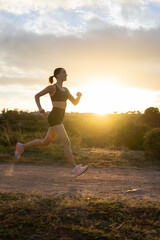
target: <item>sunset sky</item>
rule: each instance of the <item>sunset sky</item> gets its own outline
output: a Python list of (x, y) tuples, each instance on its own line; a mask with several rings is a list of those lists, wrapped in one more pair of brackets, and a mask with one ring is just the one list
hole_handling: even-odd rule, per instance
[[(76, 91), (81, 91), (83, 95), (79, 104), (75, 106), (68, 102), (67, 111), (80, 112), (112, 113), (116, 111), (120, 113), (130, 111), (138, 110), (143, 112), (147, 108), (152, 106), (160, 108), (160, 0), (51, 0), (0, 0), (0, 111), (4, 108), (27, 110), (31, 111), (38, 110), (34, 98), (35, 94), (40, 91), (48, 85), (48, 77), (53, 74), (53, 70), (58, 67), (62, 67), (66, 69), (68, 76), (68, 80), (64, 84), (76, 98)], [(52, 106), (48, 94), (41, 99), (42, 107), (47, 111), (51, 110)]]

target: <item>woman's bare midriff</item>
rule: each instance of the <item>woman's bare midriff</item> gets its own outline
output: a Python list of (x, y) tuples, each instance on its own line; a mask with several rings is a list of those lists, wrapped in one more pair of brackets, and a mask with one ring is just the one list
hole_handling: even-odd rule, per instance
[(52, 104), (53, 108), (54, 107), (65, 109), (66, 107), (66, 102), (62, 101), (53, 101)]

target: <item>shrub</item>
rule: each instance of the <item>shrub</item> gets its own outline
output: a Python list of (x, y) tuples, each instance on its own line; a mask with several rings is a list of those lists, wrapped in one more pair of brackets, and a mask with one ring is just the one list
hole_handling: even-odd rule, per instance
[(147, 132), (145, 138), (144, 142), (144, 146), (145, 152), (150, 154), (156, 158), (156, 159), (160, 160), (160, 128), (154, 128)]
[(151, 108), (147, 108), (145, 111), (143, 116), (144, 122), (148, 124), (151, 128), (155, 128), (160, 127), (160, 112), (158, 108), (150, 107)]
[(1, 133), (0, 136), (0, 145), (5, 146), (11, 146), (15, 145), (18, 140), (22, 140), (22, 131), (20, 130), (15, 130), (17, 131), (12, 130), (8, 125), (7, 127), (3, 127), (3, 129), (0, 133)]
[(116, 146), (123, 146), (128, 148), (132, 150), (142, 150), (143, 148), (144, 137), (148, 129), (148, 125), (144, 124), (131, 120), (127, 121), (119, 122), (119, 125), (117, 125), (115, 133), (114, 142)]

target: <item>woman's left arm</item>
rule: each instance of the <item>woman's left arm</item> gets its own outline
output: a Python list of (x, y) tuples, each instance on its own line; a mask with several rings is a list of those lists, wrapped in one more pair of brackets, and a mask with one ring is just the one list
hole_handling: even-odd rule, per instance
[(67, 88), (68, 94), (68, 99), (75, 105), (77, 105), (79, 102), (82, 95), (82, 93), (78, 92), (77, 92), (76, 96), (77, 94), (77, 98), (74, 98), (71, 94)]

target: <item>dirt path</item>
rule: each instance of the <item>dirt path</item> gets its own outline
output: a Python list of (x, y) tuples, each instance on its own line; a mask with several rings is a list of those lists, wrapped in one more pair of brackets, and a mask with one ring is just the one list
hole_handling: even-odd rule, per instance
[(60, 195), (75, 195), (79, 194), (87, 196), (106, 198), (131, 198), (154, 199), (160, 199), (160, 171), (128, 168), (124, 169), (114, 168), (96, 168), (90, 167), (88, 171), (84, 174), (77, 178), (73, 178), (71, 169), (66, 167), (42, 166), (27, 165), (21, 164), (0, 164), (0, 191), (5, 192), (14, 192), (37, 193)]

